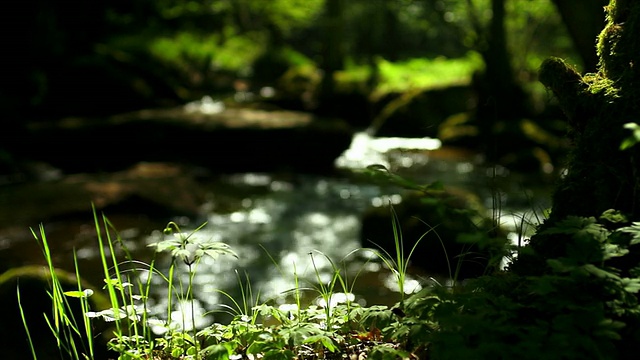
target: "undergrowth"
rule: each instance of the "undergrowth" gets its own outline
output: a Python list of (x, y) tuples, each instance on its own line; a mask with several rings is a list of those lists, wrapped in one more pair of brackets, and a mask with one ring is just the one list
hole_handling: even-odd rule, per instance
[[(106, 217), (94, 216), (100, 245), (109, 251), (101, 254), (111, 309), (90, 309), (92, 291), (79, 285), (77, 291), (63, 292), (58, 286), (44, 230), (33, 234), (40, 240), (50, 267), (54, 313), (48, 321), (62, 352), (72, 359), (96, 359), (93, 346), (83, 347), (77, 338), (94, 339), (91, 323), (99, 320), (111, 322), (111, 336), (107, 345), (116, 359), (341, 359), (580, 359), (612, 359), (631, 358), (637, 354), (640, 346), (640, 308), (638, 301), (640, 265), (634, 249), (640, 244), (640, 222), (631, 222), (615, 211), (608, 211), (599, 218), (571, 217), (540, 230), (536, 236), (556, 236), (566, 250), (561, 257), (541, 259), (541, 267), (530, 273), (521, 270), (521, 259), (541, 257), (528, 245), (517, 247), (518, 255), (509, 267), (483, 276), (446, 286), (434, 283), (407, 297), (402, 296), (395, 306), (361, 306), (349, 296), (352, 286), (339, 264), (331, 262), (334, 273), (327, 284), (318, 276), (317, 283), (303, 286), (295, 273), (296, 287), (289, 292), (294, 295), (295, 305), (287, 308), (262, 299), (252, 289), (248, 278), (236, 274), (243, 299), (232, 299), (233, 305), (225, 309), (234, 316), (228, 324), (216, 323), (197, 330), (192, 310), (178, 319), (172, 318), (172, 298), (193, 305), (192, 279), (202, 257), (237, 256), (226, 244), (209, 241), (198, 236), (198, 229), (185, 234), (172, 222), (164, 231), (169, 238), (153, 245), (158, 252), (168, 252), (173, 260), (166, 274), (155, 268), (154, 263), (146, 264), (133, 259), (117, 260), (114, 245), (122, 243), (111, 235), (111, 225)], [(167, 285), (170, 297), (165, 321), (149, 319), (147, 305), (151, 276), (161, 277)], [(407, 260), (411, 255), (377, 252), (382, 262), (389, 266), (399, 282), (404, 281)], [(321, 305), (301, 306), (301, 291), (312, 291), (322, 300)], [(80, 298), (84, 316), (80, 319), (73, 317), (67, 298)], [(185, 282), (174, 276), (177, 265), (186, 267), (189, 275)]]

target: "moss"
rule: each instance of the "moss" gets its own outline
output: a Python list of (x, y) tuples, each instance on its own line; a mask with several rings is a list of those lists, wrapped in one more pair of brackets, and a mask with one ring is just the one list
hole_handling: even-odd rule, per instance
[(600, 72), (614, 83), (616, 87), (627, 89), (625, 96), (635, 100), (639, 99), (640, 71), (639, 66), (640, 43), (637, 39), (637, 35), (640, 31), (640, 3), (636, 1), (619, 1), (612, 1), (607, 8), (607, 24), (599, 36), (597, 44), (597, 52), (600, 59)]
[(616, 85), (612, 80), (605, 77), (603, 77), (599, 74), (586, 74), (583, 78), (584, 82), (588, 85), (588, 91), (592, 94), (596, 95), (601, 94), (609, 98), (615, 98), (619, 97), (619, 89), (613, 85)]
[[(640, 221), (640, 205), (637, 200), (640, 192), (640, 163), (640, 146), (620, 152), (620, 144), (629, 132), (623, 128), (625, 123), (640, 120), (640, 43), (636, 34), (640, 33), (640, 1), (611, 1), (607, 9), (607, 23), (598, 38), (597, 49), (599, 64), (597, 73), (581, 75), (562, 59), (550, 58), (540, 66), (539, 79), (557, 98), (568, 119), (571, 137), (574, 146), (568, 162), (568, 173), (559, 184), (553, 196), (553, 207), (550, 217), (543, 226), (552, 226), (556, 222), (571, 215), (589, 217), (596, 217), (609, 209), (616, 209), (629, 216), (630, 221)], [(543, 257), (557, 256), (560, 249), (554, 243), (563, 240), (553, 237), (535, 235), (531, 242)]]

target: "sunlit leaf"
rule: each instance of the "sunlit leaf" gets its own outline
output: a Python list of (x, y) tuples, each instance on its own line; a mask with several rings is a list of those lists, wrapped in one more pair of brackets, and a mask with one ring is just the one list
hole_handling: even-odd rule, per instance
[(613, 272), (607, 271), (596, 266), (592, 264), (586, 264), (581, 267), (589, 273), (599, 278), (606, 278), (619, 279), (619, 276)]
[(629, 234), (633, 237), (632, 238), (629, 244), (630, 245), (635, 245), (640, 243), (640, 222), (635, 222), (630, 226), (618, 229), (618, 231)]
[(540, 233), (543, 234), (566, 234), (573, 235), (577, 233), (582, 230), (586, 229), (592, 226), (597, 225), (596, 219), (592, 217), (588, 217), (568, 216), (568, 217), (558, 222), (552, 227), (545, 230)]
[(625, 150), (634, 146), (638, 143), (640, 142), (640, 126), (639, 124), (630, 122), (632, 123), (628, 123), (624, 124), (624, 128), (632, 131), (632, 135), (624, 139), (620, 146), (620, 150)]
[(620, 281), (624, 288), (624, 290), (630, 293), (637, 293), (640, 289), (640, 279), (636, 278), (622, 278)]
[(70, 291), (64, 292), (64, 295), (71, 297), (78, 298), (87, 298), (94, 294), (93, 290), (89, 289), (86, 289), (82, 291)]
[(119, 279), (115, 278), (111, 278), (113, 279), (103, 279), (106, 284), (103, 288), (107, 288), (108, 286), (112, 286), (118, 290), (122, 290), (128, 287), (133, 287), (133, 284), (132, 284), (128, 282), (123, 282), (121, 283)]
[(319, 342), (328, 350), (331, 352), (335, 352), (337, 349), (337, 347), (332, 339), (325, 335), (314, 335), (307, 337), (304, 341), (304, 343), (311, 344), (313, 344)]
[(181, 242), (179, 240), (175, 239), (168, 239), (170, 240), (159, 241), (161, 242), (154, 243), (147, 245), (150, 247), (154, 247), (156, 248), (156, 252), (163, 252), (169, 250), (173, 250), (180, 247), (181, 246)]
[(620, 257), (625, 255), (629, 253), (629, 250), (618, 245), (614, 244), (605, 244), (604, 249), (604, 260), (616, 257)]
[(98, 312), (94, 312), (90, 311), (85, 313), (86, 316), (90, 318), (102, 317), (105, 321), (110, 322), (127, 318), (135, 321), (140, 319), (139, 314), (142, 310), (138, 309), (135, 305), (128, 305), (117, 309), (112, 308), (104, 310)]
[[(182, 357), (183, 349), (179, 348), (173, 348), (171, 352), (172, 357), (177, 358), (178, 358)], [(228, 359), (228, 358), (229, 357), (225, 358)]]

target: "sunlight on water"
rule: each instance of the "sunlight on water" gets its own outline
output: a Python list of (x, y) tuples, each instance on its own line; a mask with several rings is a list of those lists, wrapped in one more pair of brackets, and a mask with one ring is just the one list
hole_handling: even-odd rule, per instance
[[(422, 285), (419, 281), (408, 276), (404, 283), (404, 294), (411, 294), (418, 291), (422, 290)], [(394, 291), (399, 292), (400, 290), (399, 286), (398, 281), (395, 274), (390, 274), (384, 278), (384, 282), (385, 286)]]
[[(232, 193), (212, 194), (211, 202), (204, 206), (209, 212), (206, 225), (197, 235), (207, 239), (226, 243), (238, 254), (237, 258), (225, 255), (214, 259), (206, 257), (199, 262), (194, 283), (197, 304), (203, 308), (221, 310), (221, 304), (230, 304), (228, 297), (253, 303), (273, 299), (276, 304), (290, 304), (292, 290), (297, 286), (316, 290), (310, 292), (312, 297), (318, 295), (318, 279), (325, 286), (330, 283), (337, 269), (350, 280), (357, 274), (371, 282), (364, 286), (386, 289), (387, 302), (399, 291), (397, 281), (389, 271), (384, 268), (370, 251), (361, 250), (360, 231), (362, 216), (369, 208), (402, 203), (402, 191), (334, 177), (297, 176), (292, 180), (277, 179), (276, 175), (249, 173), (225, 176), (223, 189), (234, 189)], [(374, 138), (360, 132), (354, 138), (350, 148), (336, 161), (337, 167), (357, 169), (373, 164), (381, 164), (393, 169), (405, 169), (411, 179), (414, 175), (420, 181), (440, 181), (448, 186), (463, 189), (478, 196), (480, 202), (486, 205), (490, 217), (496, 205), (501, 215), (500, 220), (514, 243), (522, 239), (536, 222), (535, 215), (525, 213), (532, 204), (521, 188), (497, 190), (497, 182), (512, 176), (505, 167), (487, 169), (470, 160), (455, 161), (429, 158), (427, 150), (439, 148), (439, 141), (431, 139)], [(337, 287), (331, 292), (347, 294), (359, 302), (373, 304), (384, 299), (371, 300), (354, 291)], [(418, 290), (424, 285), (409, 275), (403, 289), (408, 293)], [(176, 273), (184, 286), (188, 280), (188, 268), (179, 266)], [(166, 312), (166, 301), (160, 294), (156, 309)], [(158, 241), (163, 235), (158, 231), (149, 241)], [(227, 212), (218, 210), (230, 208), (218, 202), (234, 203)], [(218, 314), (212, 312), (210, 320), (218, 321)]]
[[(208, 224), (196, 234), (202, 238), (226, 243), (238, 254), (238, 258), (224, 255), (214, 259), (205, 257), (198, 263), (194, 283), (197, 299), (205, 309), (220, 309), (220, 304), (230, 302), (221, 294), (221, 290), (237, 299), (241, 298), (239, 281), (246, 282), (246, 276), (251, 283), (254, 302), (258, 292), (262, 301), (273, 298), (280, 303), (287, 303), (286, 292), (294, 288), (297, 281), (301, 287), (317, 287), (319, 276), (321, 283), (329, 283), (337, 267), (347, 269), (351, 276), (365, 265), (366, 257), (350, 253), (361, 247), (359, 236), (361, 215), (373, 198), (381, 194), (377, 186), (355, 185), (346, 180), (309, 177), (294, 183), (273, 180), (270, 176), (257, 174), (232, 175), (226, 180), (238, 186), (260, 189), (269, 188), (268, 192), (255, 191), (253, 195), (238, 200), (240, 207), (228, 213), (211, 213), (208, 217)], [(178, 266), (176, 274), (185, 285), (189, 279), (186, 266)], [(161, 310), (166, 304), (166, 300), (160, 300), (155, 309)], [(148, 241), (159, 241), (163, 235), (159, 232)], [(216, 209), (215, 199), (209, 208)], [(278, 183), (277, 190), (273, 190), (273, 183)]]
[(329, 304), (324, 298), (319, 298), (316, 302), (317, 305), (324, 308), (328, 306), (332, 308), (340, 304), (342, 304), (355, 301), (355, 296), (351, 293), (346, 293), (339, 292), (332, 294), (329, 298)]
[[(359, 132), (354, 135), (350, 146), (335, 162), (336, 166), (340, 168), (349, 168), (356, 169), (365, 167), (374, 164), (378, 164), (390, 167), (391, 163), (385, 154), (393, 150), (434, 150), (440, 148), (441, 144), (441, 140), (430, 138), (400, 138), (396, 137), (376, 138), (365, 132)], [(404, 157), (400, 164), (405, 167), (413, 166), (414, 160), (410, 157)]]
[(197, 101), (193, 101), (188, 103), (184, 106), (184, 110), (188, 113), (196, 113), (196, 112), (204, 114), (217, 114), (222, 112), (225, 110), (225, 106), (222, 101), (214, 100), (209, 96), (204, 96), (201, 100)]

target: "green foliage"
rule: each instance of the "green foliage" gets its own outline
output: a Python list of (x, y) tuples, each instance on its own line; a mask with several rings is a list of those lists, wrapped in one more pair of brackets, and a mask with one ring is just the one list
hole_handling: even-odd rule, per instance
[(362, 176), (368, 182), (385, 186), (393, 185), (408, 190), (415, 190), (423, 193), (427, 195), (434, 195), (443, 193), (444, 189), (444, 186), (439, 180), (429, 184), (419, 184), (416, 182), (403, 176), (401, 176), (392, 172), (383, 165), (379, 164), (372, 164), (363, 169), (356, 170), (356, 175)]
[(37, 359), (36, 350), (35, 352), (34, 342), (31, 335), (28, 324), (27, 323), (25, 315), (25, 311), (22, 305), (19, 284), (17, 287), (16, 295), (19, 306), (19, 309), (23, 325), (26, 333), (29, 346), (33, 359)]
[[(534, 73), (543, 59), (547, 57), (549, 53), (564, 54), (564, 57), (577, 59), (573, 46), (560, 16), (551, 1), (512, 0), (505, 2), (506, 17), (505, 22), (506, 35), (513, 65), (518, 71)], [(486, 51), (490, 24), (492, 16), (491, 7), (493, 1), (485, 0), (450, 0), (442, 2), (438, 7), (445, 21), (444, 26), (457, 28), (458, 39), (468, 48), (478, 51)]]
[(379, 306), (363, 308), (355, 304), (341, 304), (332, 307), (334, 320), (332, 328), (327, 327), (325, 308), (313, 306), (298, 311), (295, 315), (274, 306), (263, 304), (255, 308), (265, 325), (252, 324), (246, 316), (237, 316), (228, 325), (214, 324), (202, 330), (198, 334), (208, 345), (203, 351), (212, 359), (223, 359), (233, 355), (254, 356), (261, 356), (267, 359), (292, 359), (296, 357), (311, 358), (324, 358), (331, 353), (349, 353), (349, 349), (355, 349), (355, 345), (373, 339), (381, 341), (379, 326), (385, 326), (391, 323), (392, 312), (385, 307)]
[[(320, 279), (309, 287), (322, 302), (302, 308), (299, 291), (306, 290), (296, 285), (294, 306), (279, 306), (272, 302), (259, 302), (259, 296), (254, 297), (247, 277), (244, 281), (236, 274), (245, 298), (235, 302), (235, 317), (227, 324), (215, 323), (203, 329), (173, 328), (170, 320), (165, 324), (166, 332), (156, 337), (148, 329), (153, 323), (146, 316), (146, 296), (144, 284), (139, 284), (120, 266), (108, 275), (105, 288), (112, 293), (112, 308), (92, 312), (84, 305), (85, 317), (71, 323), (64, 306), (66, 297), (85, 301), (93, 293), (78, 284), (78, 290), (52, 292), (52, 298), (60, 312), (48, 322), (60, 341), (60, 347), (72, 354), (79, 354), (77, 346), (63, 342), (79, 332), (83, 323), (85, 332), (91, 334), (91, 320), (102, 318), (118, 325), (109, 345), (122, 359), (224, 359), (247, 358), (280, 359), (333, 359), (364, 354), (371, 359), (427, 358), (432, 359), (606, 359), (621, 358), (640, 342), (640, 318), (638, 260), (633, 258), (632, 247), (640, 243), (640, 222), (631, 222), (620, 212), (609, 209), (598, 218), (568, 217), (541, 231), (537, 235), (557, 238), (566, 250), (561, 257), (545, 259), (545, 269), (537, 276), (521, 275), (508, 270), (446, 286), (435, 283), (404, 299), (393, 307), (377, 306), (363, 307), (347, 298), (345, 302), (334, 301), (334, 297), (351, 289), (340, 267), (331, 262), (335, 274), (327, 284)], [(183, 288), (173, 283), (173, 268), (179, 265), (187, 266), (192, 276), (203, 256), (235, 255), (226, 245), (199, 239), (198, 229), (184, 234), (175, 223), (170, 223), (164, 231), (168, 238), (153, 245), (157, 251), (168, 252), (173, 260), (167, 276), (153, 270), (165, 280), (171, 292)], [(178, 294), (188, 301), (193, 296), (189, 281), (186, 294)], [(631, 265), (631, 269), (616, 267), (621, 259)], [(398, 258), (397, 271), (403, 271), (402, 258)], [(115, 242), (106, 232), (112, 253)], [(55, 271), (51, 267), (52, 279), (56, 284)], [(46, 257), (52, 258), (45, 247)], [(405, 256), (398, 248), (398, 256)]]
[(609, 230), (593, 218), (571, 217), (540, 233), (559, 237), (566, 243), (567, 255), (561, 258), (547, 259), (548, 270), (541, 276), (522, 276), (509, 272), (471, 280), (463, 287), (455, 289), (435, 288), (430, 297), (423, 294), (412, 300), (417, 306), (405, 308), (408, 317), (415, 318), (429, 314), (434, 330), (424, 339), (429, 345), (429, 353), (432, 359), (472, 358), (477, 359), (497, 358), (546, 359), (610, 359), (625, 355), (621, 349), (640, 340), (634, 329), (640, 321), (640, 310), (637, 297), (640, 279), (622, 276), (620, 270), (608, 264), (609, 260), (622, 258), (629, 255), (628, 248), (640, 229), (637, 224)]
[(405, 248), (402, 233), (397, 215), (392, 206), (390, 207), (391, 213), (392, 225), (395, 250), (392, 255), (382, 247), (377, 245), (380, 250), (373, 250), (374, 254), (383, 262), (392, 273), (397, 283), (401, 298), (400, 299), (401, 303), (404, 299), (405, 295), (405, 284), (409, 268), (410, 261), (415, 250), (418, 245), (422, 240), (424, 236), (433, 230), (432, 228), (415, 241), (415, 242), (407, 254), (405, 254)]
[(632, 131), (632, 135), (631, 135), (624, 139), (620, 146), (620, 150), (625, 150), (630, 148), (634, 146), (640, 142), (640, 125), (632, 122), (624, 124), (624, 128)]
[(185, 71), (194, 71), (200, 68), (207, 68), (211, 66), (218, 70), (234, 72), (246, 71), (259, 56), (265, 52), (265, 36), (258, 33), (240, 35), (231, 33), (224, 36), (217, 34), (208, 34), (204, 35), (183, 31), (175, 34), (157, 37), (148, 42), (146, 46), (151, 55), (163, 62), (174, 66)]
[[(243, 354), (266, 359), (327, 358), (330, 354), (369, 352), (382, 341), (379, 326), (391, 326), (394, 320), (393, 311), (381, 306), (363, 308), (346, 296), (346, 301), (336, 301), (351, 288), (340, 268), (327, 257), (335, 272), (328, 284), (323, 283), (316, 267), (317, 282), (309, 288), (316, 293), (320, 306), (312, 305), (305, 308), (300, 308), (300, 287), (295, 288), (297, 305), (294, 311), (259, 302), (259, 295), (254, 299), (248, 277), (244, 283), (236, 272), (244, 299), (234, 300), (236, 308), (226, 308), (237, 315), (226, 326), (218, 323), (197, 331), (193, 317), (191, 326), (174, 322), (171, 318), (173, 293), (180, 299), (193, 302), (192, 283), (199, 261), (205, 256), (236, 255), (227, 245), (202, 239), (198, 233), (203, 225), (188, 233), (182, 232), (179, 226), (171, 221), (163, 231), (167, 238), (151, 245), (156, 251), (169, 253), (172, 261), (166, 275), (162, 274), (151, 264), (143, 264), (132, 259), (122, 262), (116, 259), (115, 244), (123, 245), (119, 239), (111, 236), (110, 222), (103, 216), (104, 233), (97, 215), (93, 213), (100, 246), (105, 246), (113, 256), (101, 255), (105, 273), (105, 287), (111, 300), (111, 307), (95, 311), (88, 308), (87, 298), (94, 293), (78, 284), (78, 289), (64, 292), (56, 285), (52, 294), (55, 315), (48, 323), (59, 341), (59, 347), (77, 359), (85, 355), (92, 359), (91, 342), (88, 352), (83, 352), (73, 340), (73, 334), (80, 334), (82, 323), (88, 339), (92, 339), (91, 332), (93, 322), (99, 320), (114, 324), (112, 337), (107, 344), (110, 349), (118, 353), (120, 360), (157, 358), (168, 359), (229, 359)], [(151, 276), (161, 276), (169, 290), (168, 320), (160, 323), (147, 315), (147, 303)], [(82, 319), (71, 319), (66, 298), (80, 299), (85, 304), (82, 308)], [(186, 266), (189, 271), (188, 284), (183, 284), (174, 278), (175, 266)], [(397, 346), (392, 344), (373, 353), (385, 354), (382, 358), (389, 358), (389, 351)], [(138, 271), (147, 273), (148, 280), (145, 284), (137, 280)], [(154, 335), (150, 328), (159, 326), (166, 330), (160, 335)], [(52, 259), (45, 240), (42, 245), (47, 259)], [(58, 284), (54, 269), (50, 270), (53, 283)], [(125, 269), (125, 263), (139, 267), (132, 270)], [(405, 354), (398, 348), (396, 354)], [(106, 235), (106, 245), (102, 242)]]
[(289, 34), (293, 31), (306, 27), (317, 19), (323, 9), (325, 0), (273, 0), (268, 2), (260, 1), (252, 1), (246, 2), (247, 9), (253, 18), (275, 25), (283, 34)]
[[(43, 225), (41, 225), (37, 234), (32, 228), (31, 233), (39, 243), (46, 261), (51, 282), (51, 289), (48, 293), (51, 299), (52, 309), (51, 314), (43, 314), (48, 325), (56, 339), (60, 354), (66, 356), (70, 359), (94, 359), (93, 335), (93, 328), (88, 317), (77, 314), (76, 308), (69, 299), (79, 299), (81, 314), (89, 313), (90, 305), (88, 299), (94, 292), (90, 289), (83, 289), (79, 272), (77, 258), (74, 252), (74, 260), (78, 290), (64, 291), (63, 286), (53, 263), (49, 245)], [(34, 360), (37, 359), (33, 341), (24, 316), (24, 311), (20, 302), (20, 294), (18, 289), (18, 298), (21, 314), (28, 337)]]
[(416, 58), (398, 62), (390, 62), (379, 57), (377, 64), (380, 73), (380, 77), (378, 85), (374, 92), (374, 97), (380, 97), (386, 94), (394, 92), (402, 92), (417, 88), (426, 89), (442, 87), (454, 84), (467, 84), (471, 82), (472, 75), (476, 72), (482, 70), (484, 65), (480, 56), (477, 52), (472, 51), (462, 57), (450, 59), (441, 57), (433, 59), (420, 58)]

